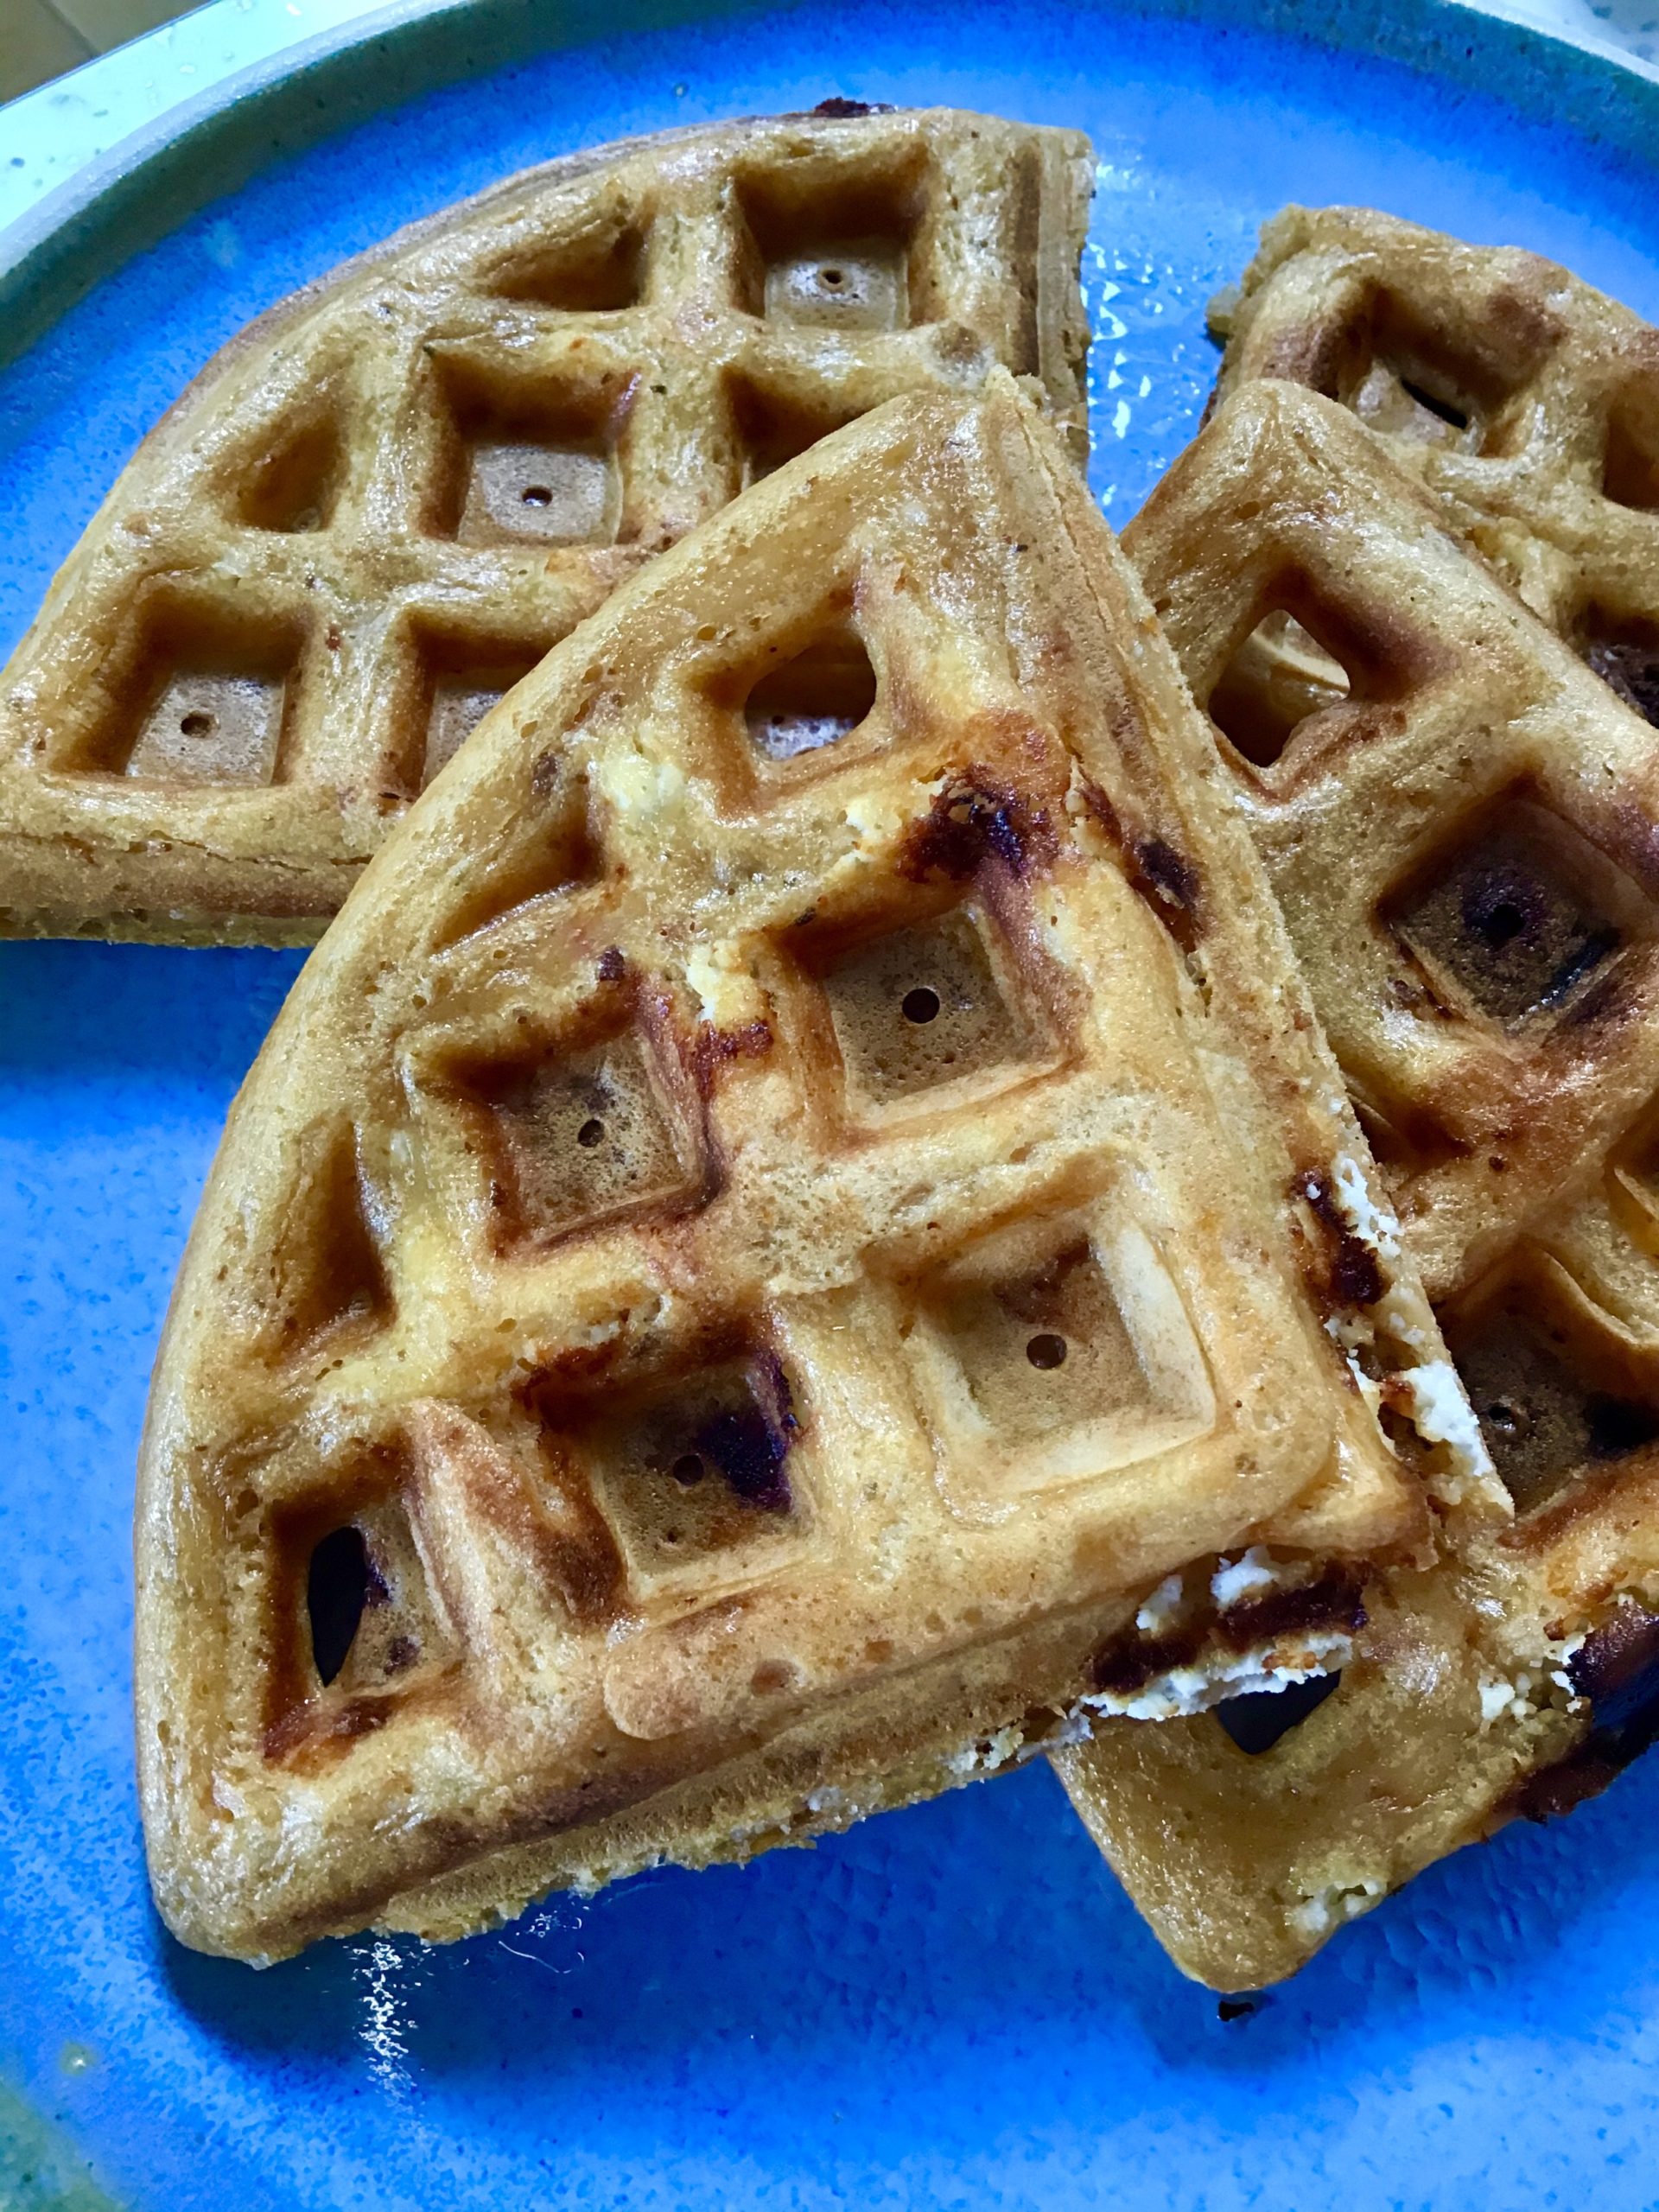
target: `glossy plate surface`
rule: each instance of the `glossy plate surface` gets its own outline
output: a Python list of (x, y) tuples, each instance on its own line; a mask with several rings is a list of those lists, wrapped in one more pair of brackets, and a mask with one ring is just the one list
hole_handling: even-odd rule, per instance
[[(1443, 1867), (1338, 1939), (1298, 1982), (1231, 2021), (1163, 1961), (1041, 1767), (741, 1872), (655, 1873), (581, 1909), (560, 1901), (501, 1935), (433, 1954), (401, 1942), (330, 1946), (262, 1976), (182, 1953), (159, 1931), (145, 1890), (129, 1748), (130, 1488), (148, 1370), (190, 1213), (226, 1105), (297, 965), (292, 957), (8, 944), (0, 963), (0, 2069), (56, 2134), (0, 2105), (0, 2206), (95, 2201), (41, 2193), (73, 2144), (113, 2197), (149, 2212), (425, 2212), (425, 2208), (817, 2207), (1413, 2208), (1652, 2212), (1659, 2023), (1659, 1757), (1563, 1826), (1519, 1829)], [(382, 112), (264, 166), (251, 112), (242, 185), (99, 281), (0, 381), (0, 651), (10, 646), (131, 446), (219, 344), (270, 302), (393, 228), (531, 161), (632, 131), (810, 105), (827, 93), (973, 105), (1088, 129), (1101, 162), (1086, 277), (1094, 322), (1094, 483), (1120, 524), (1193, 429), (1211, 371), (1203, 302), (1247, 260), (1257, 224), (1286, 199), (1363, 200), (1479, 238), (1527, 243), (1659, 315), (1659, 180), (1625, 147), (1659, 145), (1655, 88), (1560, 48), (1418, 1), (1388, 11), (1397, 46), (1431, 56), (1420, 70), (1353, 51), (1362, 10), (1273, 11), (1193, 3), (1146, 16), (1084, 5), (851, 3), (634, 30), (501, 66), (404, 103), (396, 33), (362, 62)]]

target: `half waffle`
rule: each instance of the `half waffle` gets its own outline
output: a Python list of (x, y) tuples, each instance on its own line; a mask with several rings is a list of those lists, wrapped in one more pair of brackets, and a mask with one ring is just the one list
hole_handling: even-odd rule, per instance
[(876, 112), (833, 101), (816, 114), (666, 134), (550, 162), (406, 232), (270, 312), (221, 352), (140, 448), (62, 571), (0, 683), (0, 933), (284, 943), (315, 940), (381, 840), (485, 710), (643, 562), (818, 437), (900, 391), (976, 388), (995, 363), (1037, 378), (1080, 458), (1086, 444), (1081, 373), (1088, 339), (1076, 277), (1092, 176), (1085, 138), (955, 111)]
[(1442, 527), (1443, 512), (1339, 407), (1285, 383), (1240, 388), (1154, 493), (1125, 541), (1213, 732), (1221, 772), (1267, 863), (1329, 1038), (1398, 1198), (1401, 1218), (1515, 1510), (1507, 1528), (1446, 1510), (1451, 1568), (1393, 1573), (1372, 1599), (1360, 1656), (1333, 1688), (1142, 1732), (1111, 1726), (1060, 1764), (1077, 1805), (1179, 1962), (1223, 1988), (1251, 1986), (1290, 1973), (1334, 1929), (1435, 1858), (1522, 1812), (1560, 1808), (1605, 1784), (1659, 1719), (1659, 738)]
[(1249, 838), (1214, 799), (1206, 737), (1139, 590), (1057, 440), (1005, 375), (984, 397), (896, 400), (793, 461), (637, 577), (496, 709), (376, 861), (298, 982), (237, 1104), (193, 1235), (159, 1360), (138, 1498), (138, 1745), (152, 1871), (163, 1914), (187, 1942), (256, 1958), (372, 1922), (452, 1936), (562, 1883), (588, 1886), (657, 1859), (737, 1857), (996, 1769), (1106, 1711), (1160, 1713), (1342, 1661), (1370, 1559), (1422, 1554), (1425, 1478), (1452, 1496), (1483, 1489), (1421, 1292), (1373, 1241), (1364, 1147), (1307, 1008)]
[(1224, 398), (1257, 376), (1299, 381), (1349, 407), (1386, 446), (1393, 459), (1440, 499), (1457, 531), (1642, 714), (1659, 720), (1659, 330), (1559, 266), (1521, 249), (1478, 247), (1366, 209), (1291, 207), (1269, 222), (1238, 294), (1211, 306), (1212, 327), (1227, 341), (1217, 391)]

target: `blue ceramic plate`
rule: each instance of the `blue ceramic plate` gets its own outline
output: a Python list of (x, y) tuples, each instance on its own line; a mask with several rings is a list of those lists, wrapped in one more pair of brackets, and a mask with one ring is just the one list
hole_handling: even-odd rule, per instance
[[(1520, 1828), (1440, 1868), (1336, 1941), (1296, 1983), (1232, 2022), (1162, 1960), (1041, 1767), (740, 1872), (655, 1873), (581, 1908), (556, 1902), (502, 1935), (427, 1954), (404, 1942), (330, 1945), (263, 1975), (182, 1952), (158, 1928), (146, 1892), (129, 1748), (130, 1485), (148, 1371), (176, 1261), (226, 1104), (298, 964), (293, 957), (73, 945), (0, 945), (0, 2070), (33, 2107), (0, 2106), (0, 2206), (96, 2202), (67, 2178), (82, 2157), (111, 2196), (149, 2212), (762, 2205), (800, 2207), (1438, 2208), (1652, 2212), (1659, 2019), (1659, 1757), (1559, 1828)], [(1306, 16), (1211, 3), (1156, 9), (921, 0), (655, 23), (531, 48), (524, 10), (501, 0), (468, 52), (412, 22), (306, 80), (310, 129), (247, 99), (102, 226), (96, 205), (39, 264), (35, 314), (85, 293), (0, 379), (0, 649), (10, 645), (136, 440), (221, 340), (270, 302), (387, 232), (528, 162), (631, 131), (811, 104), (826, 93), (969, 105), (1088, 129), (1101, 160), (1086, 278), (1094, 324), (1095, 486), (1121, 522), (1192, 431), (1211, 372), (1202, 304), (1247, 258), (1257, 224), (1286, 200), (1350, 200), (1555, 256), (1650, 315), (1659, 313), (1659, 105), (1652, 86), (1523, 33), (1424, 1)]]

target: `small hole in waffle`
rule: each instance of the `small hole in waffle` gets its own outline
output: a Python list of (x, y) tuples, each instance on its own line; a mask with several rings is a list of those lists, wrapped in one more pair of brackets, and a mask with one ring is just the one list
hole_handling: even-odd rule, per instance
[(908, 1298), (917, 1320), (907, 1341), (942, 1443), (942, 1473), (949, 1489), (969, 1498), (1103, 1476), (1160, 1447), (1202, 1434), (1213, 1419), (1213, 1401), (1202, 1360), (1174, 1286), (1147, 1237), (1109, 1203), (1092, 1211), (1039, 1217), (982, 1237), (912, 1287)]
[(1383, 289), (1373, 300), (1369, 325), (1350, 342), (1334, 393), (1374, 429), (1389, 437), (1476, 454), (1507, 452), (1517, 428), (1505, 416), (1510, 402), (1535, 375), (1553, 341), (1554, 331), (1541, 323), (1524, 327), (1516, 317), (1475, 320), (1471, 328), (1452, 334), (1438, 327), (1409, 301)]
[(1306, 720), (1348, 699), (1353, 686), (1348, 669), (1287, 609), (1277, 608), (1264, 615), (1235, 653), (1210, 696), (1207, 710), (1236, 752), (1255, 766), (1269, 768), (1280, 760)]
[(1477, 831), (1424, 871), (1390, 907), (1389, 918), (1397, 939), (1415, 958), (1439, 999), (1454, 1006), (1462, 1002), (1510, 1027), (1562, 1009), (1631, 936), (1647, 934), (1649, 921), (1642, 895), (1565, 823), (1529, 802), (1515, 799), (1491, 810)]
[[(172, 780), (257, 784), (270, 782), (283, 715), (283, 685), (258, 676), (189, 671), (174, 677), (143, 728), (126, 766), (129, 776)], [(174, 743), (173, 729), (188, 742), (184, 747)]]
[(868, 652), (849, 624), (835, 625), (781, 665), (768, 669), (751, 687), (743, 708), (749, 741), (765, 760), (780, 763), (844, 742), (868, 717), (875, 704), (877, 684)]
[(766, 270), (763, 313), (767, 320), (835, 329), (895, 330), (909, 321), (907, 252), (901, 243), (876, 237), (815, 245), (772, 262)]
[(111, 656), (109, 682), (100, 689), (103, 710), (96, 723), (66, 734), (57, 765), (86, 772), (126, 776), (152, 784), (257, 785), (278, 780), (292, 694), (297, 692), (303, 632), (299, 622), (248, 616), (241, 607), (200, 593), (158, 593), (143, 603)]
[(621, 516), (622, 480), (617, 449), (633, 387), (621, 376), (535, 385), (466, 360), (448, 359), (440, 374), (440, 424), (445, 458), (428, 512), (427, 528), (472, 545), (597, 545), (614, 542)]
[(480, 442), (473, 447), (467, 499), (456, 534), (468, 543), (489, 543), (517, 537), (556, 543), (606, 543), (614, 537), (620, 489), (613, 454), (602, 446), (555, 447), (520, 442)]
[(550, 1415), (558, 1445), (588, 1467), (597, 1505), (614, 1529), (633, 1579), (646, 1586), (663, 1574), (677, 1575), (714, 1554), (772, 1547), (802, 1534), (804, 1506), (790, 1470), (798, 1431), (793, 1394), (780, 1365), (768, 1351), (737, 1357), (669, 1382), (618, 1411), (584, 1420), (579, 1408)]
[(825, 970), (821, 976), (852, 1103), (879, 1110), (944, 1085), (1020, 1068), (1032, 1058), (1039, 1044), (1036, 1031), (1018, 1001), (999, 980), (984, 927), (969, 909), (956, 908), (932, 923), (899, 931), (849, 952)]
[(1472, 402), (1465, 402), (1427, 383), (1425, 372), (1414, 378), (1382, 359), (1374, 362), (1351, 403), (1360, 417), (1380, 433), (1426, 444), (1461, 446), (1469, 442), (1471, 428), (1477, 443), (1482, 429)]
[(1342, 1679), (1341, 1669), (1272, 1690), (1250, 1693), (1222, 1701), (1214, 1707), (1214, 1718), (1240, 1751), (1251, 1757), (1262, 1757), (1291, 1732), (1338, 1689)]
[(1552, 1294), (1548, 1285), (1516, 1279), (1443, 1318), (1448, 1346), (1469, 1394), (1497, 1471), (1522, 1515), (1535, 1510), (1581, 1479), (1659, 1440), (1659, 1376), (1649, 1376), (1634, 1362), (1612, 1330)]
[(921, 219), (925, 188), (925, 173), (912, 158), (874, 176), (820, 157), (754, 173), (741, 181), (738, 197), (747, 235), (740, 258), (740, 296), (745, 307), (770, 321), (833, 331), (898, 330), (919, 319), (912, 296), (912, 247)]
[(683, 1159), (683, 1139), (649, 1047), (629, 1029), (567, 1051), (550, 1045), (498, 1060), (462, 1063), (446, 1075), (478, 1129), (488, 1167), (494, 1241), (503, 1248), (544, 1243), (652, 1204), (685, 1198), (696, 1184)]
[(276, 1516), (272, 1532), (270, 1597), (275, 1607), (266, 1752), (282, 1758), (315, 1738), (340, 1742), (381, 1724), (396, 1698), (442, 1672), (454, 1656), (453, 1641), (435, 1608), (403, 1493), (411, 1469), (402, 1444), (368, 1447), (316, 1470), (317, 1496)]

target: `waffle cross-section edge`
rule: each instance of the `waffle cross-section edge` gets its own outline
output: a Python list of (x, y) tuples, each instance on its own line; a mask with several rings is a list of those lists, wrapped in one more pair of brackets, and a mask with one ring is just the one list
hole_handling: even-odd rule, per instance
[(1241, 383), (1132, 523), (1125, 539), (1211, 728), (1215, 772), (1266, 861), (1322, 1020), (1399, 1205), (1399, 1235), (1415, 1257), (1512, 1508), (1506, 1523), (1445, 1508), (1440, 1565), (1389, 1570), (1373, 1588), (1353, 1662), (1320, 1701), (1263, 1700), (1246, 1732), (1205, 1715), (1152, 1732), (1109, 1726), (1059, 1762), (1072, 1796), (1166, 1947), (1188, 1972), (1229, 1990), (1279, 1979), (1426, 1865), (1518, 1815), (1560, 1812), (1605, 1785), (1659, 1731), (1659, 734), (1446, 531), (1444, 510), (1341, 405), (1281, 380)]

